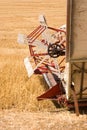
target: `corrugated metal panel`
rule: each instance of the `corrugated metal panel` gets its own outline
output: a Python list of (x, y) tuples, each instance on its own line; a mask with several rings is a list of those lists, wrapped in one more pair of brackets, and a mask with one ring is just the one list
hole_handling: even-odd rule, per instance
[(68, 37), (69, 35), (68, 42), (69, 46), (67, 46), (68, 53), (67, 58), (69, 60), (87, 60), (87, 0), (69, 0), (68, 3), (68, 16), (67, 21), (68, 19), (68, 24), (67, 28), (69, 28), (68, 31)]

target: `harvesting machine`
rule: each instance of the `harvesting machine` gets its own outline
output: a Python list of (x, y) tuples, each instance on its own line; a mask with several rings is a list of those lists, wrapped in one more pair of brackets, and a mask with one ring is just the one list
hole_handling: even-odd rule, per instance
[(18, 34), (18, 42), (21, 43), (27, 43), (29, 48), (29, 57), (24, 58), (24, 62), (28, 75), (29, 79), (33, 74), (42, 74), (48, 86), (48, 88), (46, 92), (37, 97), (38, 101), (46, 99), (50, 100), (55, 101), (62, 106), (66, 107), (71, 108), (75, 107), (76, 114), (79, 115), (79, 107), (86, 106), (87, 108), (87, 79), (86, 81), (87, 73), (87, 45), (86, 43), (87, 39), (86, 32), (86, 27), (87, 17), (84, 21), (85, 16), (87, 13), (85, 10), (86, 4), (87, 6), (87, 0), (82, 0), (85, 2), (81, 2), (81, 0), (67, 0), (67, 21), (66, 25), (64, 25), (56, 29), (56, 28), (48, 26), (47, 22), (44, 16), (42, 15), (39, 16), (39, 20), (40, 24), (35, 30), (28, 35), (26, 36), (22, 34)]

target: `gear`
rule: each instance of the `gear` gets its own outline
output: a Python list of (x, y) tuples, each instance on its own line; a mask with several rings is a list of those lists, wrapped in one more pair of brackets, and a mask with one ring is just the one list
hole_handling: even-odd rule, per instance
[(60, 56), (66, 55), (65, 54), (65, 47), (64, 49), (61, 45), (53, 43), (54, 44), (49, 44), (48, 49), (48, 53), (51, 57), (56, 58)]

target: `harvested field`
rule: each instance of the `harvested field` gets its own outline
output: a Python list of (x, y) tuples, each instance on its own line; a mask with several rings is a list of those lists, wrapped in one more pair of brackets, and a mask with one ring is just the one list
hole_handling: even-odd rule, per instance
[(28, 47), (25, 45), (19, 45), (17, 42), (17, 37), (18, 33), (21, 33), (28, 34), (39, 25), (38, 18), (39, 14), (44, 14), (46, 17), (48, 24), (49, 25), (56, 28), (66, 23), (66, 0), (49, 0), (43, 0), (45, 1), (40, 0), (36, 1), (37, 0), (19, 0), (21, 1), (13, 0), (1, 0), (0, 3), (0, 130), (47, 130), (65, 130), (67, 129), (72, 130), (70, 129), (77, 130), (86, 130), (87, 128), (87, 115), (80, 115), (79, 119), (75, 114), (71, 114), (71, 113), (64, 110), (57, 110), (51, 101), (45, 101), (37, 102), (36, 97), (45, 91), (44, 85), (45, 87), (46, 85), (41, 75), (34, 75), (29, 79), (26, 72), (24, 65), (23, 60), (27, 55), (28, 57)]
[(36, 112), (30, 113), (32, 112), (28, 112), (22, 111), (24, 112), (20, 112), (13, 110), (6, 110), (4, 111), (0, 111), (0, 130), (87, 130), (87, 116), (85, 115), (81, 115), (78, 117), (74, 114), (70, 114), (69, 112), (65, 111), (66, 112), (59, 111), (51, 112), (53, 111), (49, 112)]

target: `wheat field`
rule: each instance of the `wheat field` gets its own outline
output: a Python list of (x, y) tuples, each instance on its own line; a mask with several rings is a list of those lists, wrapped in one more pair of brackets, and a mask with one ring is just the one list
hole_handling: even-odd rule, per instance
[(54, 108), (53, 104), (51, 103), (42, 103), (42, 104), (37, 102), (36, 97), (46, 90), (44, 90), (45, 83), (42, 76), (37, 75), (33, 75), (30, 79), (27, 77), (27, 73), (25, 69), (23, 61), (26, 56), (27, 58), (29, 52), (28, 47), (27, 45), (19, 45), (17, 42), (17, 37), (18, 33), (22, 33), (27, 35), (35, 29), (39, 24), (38, 17), (40, 14), (44, 14), (46, 17), (48, 25), (57, 28), (62, 25), (66, 23), (66, 0), (63, 0), (59, 1), (55, 0), (55, 2), (46, 0), (44, 2), (41, 0), (36, 1), (36, 0), (30, 1), (32, 0), (19, 0), (21, 1), (13, 0), (4, 0), (0, 1), (0, 72), (0, 108), (10, 108), (15, 107), (19, 109), (21, 108), (22, 109), (26, 108), (31, 110), (34, 109), (38, 109), (38, 105), (41, 104), (41, 108), (45, 107), (43, 106), (49, 107), (49, 105)]
[(45, 1), (39, 0), (0, 0), (0, 130), (47, 130), (67, 130), (65, 129), (74, 130), (86, 130), (87, 128), (87, 115), (80, 115), (80, 117), (76, 117), (76, 115), (66, 111), (62, 112), (63, 110), (59, 110), (55, 108), (54, 104), (50, 101), (44, 101), (38, 102), (36, 98), (38, 96), (44, 92), (45, 90), (46, 84), (44, 81), (43, 77), (40, 75), (34, 75), (29, 79), (23, 62), (24, 58), (28, 56), (29, 54), (28, 46), (26, 45), (21, 45), (17, 43), (17, 37), (18, 33), (22, 33), (27, 35), (35, 29), (39, 24), (38, 20), (38, 16), (41, 14), (45, 15), (47, 20), (48, 25), (57, 28), (66, 23), (66, 0), (43, 0)]

